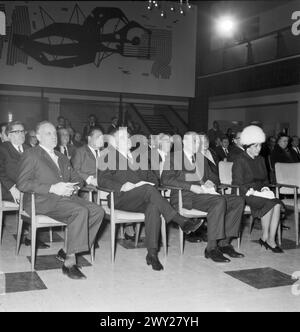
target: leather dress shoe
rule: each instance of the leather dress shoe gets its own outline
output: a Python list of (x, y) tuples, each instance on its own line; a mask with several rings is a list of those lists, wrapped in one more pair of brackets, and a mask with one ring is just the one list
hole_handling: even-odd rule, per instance
[(70, 267), (68, 267), (64, 265), (63, 264), (62, 269), (63, 274), (67, 275), (69, 278), (74, 279), (78, 279), (76, 280), (82, 279), (80, 280), (86, 279), (86, 276), (80, 271), (78, 266), (77, 265), (73, 265)]
[(62, 262), (64, 262), (66, 258), (66, 254), (63, 249), (60, 249), (57, 254), (56, 257), (56, 259)]
[(200, 226), (202, 221), (198, 219), (192, 220), (194, 219), (187, 219), (183, 226), (181, 226), (182, 231), (187, 234), (189, 234), (196, 231)]
[[(43, 242), (38, 240), (37, 243), (37, 248), (40, 249), (46, 249), (50, 248), (50, 246)], [(24, 244), (27, 246), (31, 246), (31, 240), (27, 238), (24, 239)]]
[(230, 262), (230, 260), (224, 256), (223, 255), (221, 251), (217, 248), (216, 248), (209, 250), (205, 249), (205, 258), (211, 258), (214, 262), (225, 263)]
[(218, 247), (218, 249), (222, 252), (220, 253), (226, 254), (231, 257), (234, 258), (241, 258), (246, 257), (243, 254), (236, 251), (235, 250), (232, 245), (227, 245), (229, 246)]
[(148, 253), (146, 257), (147, 266), (148, 265), (152, 265), (152, 269), (158, 271), (162, 270), (164, 269), (162, 264), (160, 262), (157, 255), (153, 255)]
[(193, 233), (188, 234), (185, 236), (185, 240), (192, 243), (200, 243), (202, 240), (201, 236), (197, 235), (195, 232)]
[(134, 235), (130, 235), (126, 232), (124, 232), (124, 236), (125, 240), (135, 241), (135, 233)]

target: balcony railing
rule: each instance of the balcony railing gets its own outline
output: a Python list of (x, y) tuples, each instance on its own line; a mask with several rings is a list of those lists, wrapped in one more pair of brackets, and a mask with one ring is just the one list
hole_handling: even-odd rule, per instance
[(273, 32), (272, 32), (255, 39), (240, 42), (232, 46), (228, 46), (221, 49), (211, 51), (203, 61), (201, 75), (213, 74), (234, 69), (241, 68), (253, 65), (262, 64), (281, 59), (288, 58), (293, 56), (300, 55), (300, 36), (294, 36), (291, 31), (291, 27), (287, 27)]

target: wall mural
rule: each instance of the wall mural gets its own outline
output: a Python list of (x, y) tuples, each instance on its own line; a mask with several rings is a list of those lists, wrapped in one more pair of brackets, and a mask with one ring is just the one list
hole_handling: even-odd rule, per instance
[[(182, 29), (187, 25), (188, 31), (196, 24), (184, 24), (189, 21), (181, 15), (181, 20), (175, 16), (166, 21), (159, 17), (159, 12), (153, 13), (146, 10), (145, 2), (136, 3), (132, 6), (132, 1), (117, 2), (113, 1), (81, 2), (54, 3), (26, 1), (0, 4), (0, 9), (6, 13), (8, 23), (6, 36), (0, 38), (0, 71), (5, 64), (5, 70), (9, 75), (8, 68), (17, 80), (16, 84), (23, 84), (24, 77), (18, 82), (20, 70), (28, 76), (27, 84), (32, 85), (40, 83), (44, 86), (53, 86), (58, 87), (62, 83), (61, 76), (66, 74), (72, 76), (68, 85), (68, 79), (64, 78), (62, 87), (81, 88), (81, 83), (87, 80), (91, 81), (87, 88), (107, 91), (170, 94), (170, 90), (176, 95), (193, 95), (194, 74), (194, 59), (186, 56), (182, 63), (180, 57), (184, 52), (174, 52), (182, 43)], [(192, 67), (188, 71), (193, 77), (182, 77), (182, 83), (178, 82), (179, 74), (187, 72), (177, 67), (180, 63), (181, 67)], [(191, 55), (195, 57), (195, 37), (192, 31), (190, 45)], [(4, 83), (5, 76), (0, 75), (0, 83)], [(74, 80), (81, 78), (79, 82), (74, 86)], [(188, 89), (185, 93), (187, 81), (192, 81), (188, 85)], [(18, 75), (14, 72), (13, 68), (18, 68)], [(196, 17), (193, 12), (194, 23)], [(181, 25), (179, 30), (176, 25)], [(163, 84), (157, 85), (162, 80)]]

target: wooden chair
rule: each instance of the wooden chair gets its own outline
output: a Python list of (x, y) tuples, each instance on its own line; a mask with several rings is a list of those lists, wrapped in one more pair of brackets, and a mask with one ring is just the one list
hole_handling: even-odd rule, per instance
[(281, 201), (288, 207), (293, 207), (294, 211), (295, 232), (296, 244), (297, 246), (299, 243), (299, 212), (300, 204), (298, 196), (299, 192), (300, 184), (300, 163), (275, 163), (275, 171), (277, 186), (277, 195), (279, 198), (279, 194), (286, 195), (293, 195), (293, 198), (285, 198)]
[[(171, 190), (175, 190), (178, 191), (178, 213), (184, 217), (187, 218), (197, 218), (202, 219), (201, 226), (205, 219), (207, 215), (207, 213), (200, 210), (194, 209), (188, 210), (190, 209), (186, 209), (183, 207), (182, 194), (182, 188), (173, 186), (165, 185), (159, 189), (163, 192), (166, 192), (162, 195), (167, 198)], [(184, 233), (180, 227), (179, 228), (179, 232), (180, 252), (182, 256), (184, 249)]]
[[(106, 215), (110, 217), (111, 231), (111, 260), (114, 264), (115, 256), (115, 251), (116, 245), (115, 241), (116, 237), (116, 225), (119, 224), (123, 226), (125, 224), (132, 223), (136, 223), (136, 229), (135, 246), (137, 247), (139, 236), (140, 231), (141, 223), (145, 221), (145, 217), (144, 213), (132, 212), (121, 210), (115, 209), (114, 204), (114, 190), (107, 188), (102, 187), (98, 187), (97, 204), (101, 205), (105, 211)], [(163, 246), (164, 253), (165, 257), (167, 254), (166, 223), (163, 217), (161, 217), (162, 222), (161, 225), (161, 230)], [(124, 231), (122, 226), (121, 233), (122, 238), (124, 238)], [(110, 193), (110, 208), (108, 202), (108, 196)]]
[[(38, 229), (43, 228), (48, 228), (55, 227), (59, 226), (65, 228), (65, 236), (64, 240), (65, 250), (66, 252), (67, 236), (67, 224), (64, 223), (44, 215), (36, 215), (35, 197), (35, 193), (31, 193), (31, 216), (28, 215), (23, 208), (23, 198), (24, 194), (21, 193), (20, 205), (19, 220), (17, 234), (17, 242), (16, 253), (18, 256), (19, 252), (22, 234), (23, 218), (27, 218), (31, 219), (31, 269), (33, 272), (35, 267), (36, 245), (36, 234)], [(94, 260), (94, 247), (91, 248), (91, 262), (95, 261)]]
[[(2, 229), (3, 223), (4, 217), (3, 219), (4, 213), (4, 212), (13, 211), (19, 211), (19, 204), (13, 202), (7, 201), (2, 200), (2, 190), (1, 181), (0, 184), (0, 246), (2, 243)], [(18, 219), (18, 213), (17, 215), (17, 221)]]

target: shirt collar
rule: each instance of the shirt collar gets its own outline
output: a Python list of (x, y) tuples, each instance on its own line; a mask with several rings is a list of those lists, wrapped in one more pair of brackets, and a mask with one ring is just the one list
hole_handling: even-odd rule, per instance
[(50, 155), (51, 155), (55, 154), (54, 150), (55, 149), (51, 150), (40, 144), (39, 146), (44, 150)]
[(16, 145), (12, 143), (11, 143), (15, 149), (19, 152), (18, 146), (19, 147), (20, 146), (21, 147), (21, 151), (23, 151), (23, 146), (21, 145)]

